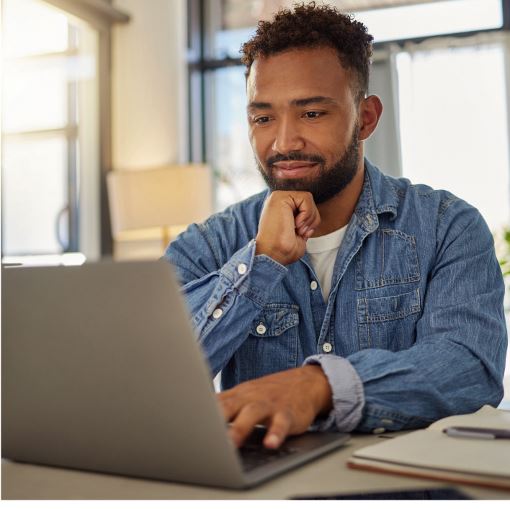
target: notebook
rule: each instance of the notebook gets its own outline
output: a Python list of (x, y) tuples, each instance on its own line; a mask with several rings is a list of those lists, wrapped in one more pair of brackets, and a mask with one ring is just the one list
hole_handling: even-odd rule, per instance
[(2, 456), (11, 460), (147, 478), (233, 488), (252, 486), (341, 446), (350, 436), (338, 433), (308, 433), (288, 440), (280, 451), (263, 451), (259, 428), (242, 452), (250, 458), (245, 469), (241, 455), (229, 439), (212, 383), (211, 374), (192, 329), (186, 307), (170, 265), (162, 261), (87, 264), (79, 267), (59, 267), (5, 268), (2, 275)]
[(412, 432), (396, 438), (385, 440), (381, 443), (363, 448), (355, 452), (348, 462), (349, 467), (382, 472), (387, 472), (490, 487), (510, 489), (510, 439), (496, 439), (450, 436), (443, 431), (448, 428), (459, 426), (481, 429), (492, 428), (503, 430), (510, 430), (510, 413), (485, 405), (477, 412), (472, 414), (453, 416), (439, 420), (426, 429)]

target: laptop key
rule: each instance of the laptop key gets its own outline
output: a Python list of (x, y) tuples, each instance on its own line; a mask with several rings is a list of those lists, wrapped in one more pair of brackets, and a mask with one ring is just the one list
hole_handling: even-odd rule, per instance
[(262, 428), (256, 428), (247, 440), (239, 450), (244, 471), (248, 472), (258, 467), (275, 461), (281, 459), (298, 452), (298, 449), (289, 446), (284, 443), (279, 449), (268, 449), (263, 446), (262, 440), (266, 430)]

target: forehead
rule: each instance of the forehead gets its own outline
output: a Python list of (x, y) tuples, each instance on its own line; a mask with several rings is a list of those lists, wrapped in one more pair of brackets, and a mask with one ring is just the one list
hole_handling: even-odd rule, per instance
[(293, 99), (305, 97), (323, 96), (332, 97), (342, 100), (351, 93), (351, 73), (343, 67), (336, 51), (330, 48), (316, 48), (312, 49), (299, 49), (287, 51), (266, 57), (262, 56), (256, 58), (251, 67), (247, 82), (247, 90), (248, 102), (257, 101), (275, 103), (279, 101), (287, 102)]

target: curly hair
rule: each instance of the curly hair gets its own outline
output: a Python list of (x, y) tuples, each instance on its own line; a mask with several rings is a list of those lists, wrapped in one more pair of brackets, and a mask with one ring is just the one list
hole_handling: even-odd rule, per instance
[(372, 55), (372, 45), (373, 37), (367, 33), (367, 28), (362, 23), (357, 21), (350, 15), (344, 14), (333, 7), (325, 5), (318, 5), (314, 2), (295, 4), (293, 10), (281, 9), (276, 13), (271, 21), (259, 21), (257, 30), (254, 36), (241, 46), (242, 61), (246, 66), (247, 77), (254, 61), (258, 56), (270, 56), (287, 50), (311, 48), (330, 47), (337, 51), (341, 64), (347, 69), (354, 72), (356, 79), (353, 90), (357, 100), (361, 99), (368, 91), (370, 59)]

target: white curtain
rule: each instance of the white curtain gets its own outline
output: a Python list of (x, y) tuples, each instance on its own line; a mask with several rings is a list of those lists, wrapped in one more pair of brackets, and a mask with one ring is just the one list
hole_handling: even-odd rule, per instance
[(437, 188), (445, 188), (474, 205), (482, 212), (493, 231), (508, 223), (510, 214), (509, 199), (509, 167), (508, 90), (506, 58), (509, 38), (502, 34), (485, 34), (466, 39), (456, 39), (431, 41), (425, 45), (408, 45), (396, 56), (399, 96), (399, 117), (403, 174), (416, 182), (421, 181)]
[(374, 63), (372, 85), (374, 92), (382, 97), (386, 108), (378, 132), (367, 144), (367, 156), (390, 174), (401, 174), (417, 183), (425, 183), (433, 187), (447, 189), (474, 205), (481, 211), (493, 231), (510, 222), (509, 190), (509, 84), (508, 74), (509, 36), (503, 33), (479, 35), (467, 38), (449, 38), (433, 39), (421, 44), (406, 44), (403, 49), (390, 49), (386, 58)]

